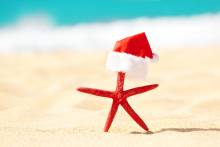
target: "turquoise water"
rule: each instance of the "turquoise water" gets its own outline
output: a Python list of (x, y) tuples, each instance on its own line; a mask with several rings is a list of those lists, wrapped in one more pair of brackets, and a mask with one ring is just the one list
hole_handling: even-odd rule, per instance
[(0, 0), (0, 25), (4, 25), (16, 21), (20, 17), (26, 15), (34, 15), (40, 13), (45, 14), (49, 16), (54, 20), (56, 24), (61, 25), (67, 25), (79, 23), (95, 22), (100, 21), (109, 21), (121, 19), (127, 19), (145, 16), (149, 17), (170, 16), (185, 16), (206, 13), (215, 13), (220, 11), (220, 0), (76, 0), (78, 1), (72, 0)]

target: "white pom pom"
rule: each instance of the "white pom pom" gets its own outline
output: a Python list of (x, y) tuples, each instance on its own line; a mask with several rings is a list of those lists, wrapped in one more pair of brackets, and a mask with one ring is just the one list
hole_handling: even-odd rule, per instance
[(155, 53), (153, 53), (153, 58), (150, 60), (154, 63), (155, 63), (159, 61), (159, 56)]

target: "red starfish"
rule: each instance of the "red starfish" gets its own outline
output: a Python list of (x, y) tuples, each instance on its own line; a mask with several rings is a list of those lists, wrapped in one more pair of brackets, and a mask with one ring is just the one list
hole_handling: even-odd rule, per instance
[(126, 112), (130, 115), (135, 122), (145, 130), (147, 131), (149, 130), (147, 126), (144, 122), (132, 108), (129, 104), (127, 100), (128, 97), (148, 91), (158, 87), (158, 84), (149, 85), (140, 87), (138, 87), (123, 91), (125, 90), (123, 89), (124, 85), (125, 73), (121, 72), (118, 72), (117, 84), (116, 89), (115, 91), (109, 91), (98, 89), (91, 88), (81, 87), (77, 89), (78, 91), (94, 95), (103, 97), (112, 98), (113, 100), (112, 106), (107, 119), (104, 130), (106, 132), (108, 132), (116, 113), (118, 109), (119, 104), (124, 108)]

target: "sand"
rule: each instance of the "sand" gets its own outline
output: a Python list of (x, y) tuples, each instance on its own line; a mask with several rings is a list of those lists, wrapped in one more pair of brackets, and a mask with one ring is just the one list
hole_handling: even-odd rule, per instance
[(0, 147), (54, 147), (87, 146), (91, 147), (96, 146), (189, 146), (220, 146), (220, 93), (219, 89), (220, 77), (220, 70), (219, 66), (220, 62), (220, 48), (210, 49), (199, 49), (194, 49), (160, 50), (160, 63), (149, 65), (149, 73), (147, 81), (132, 81), (126, 80), (125, 85), (125, 89), (148, 84), (158, 83), (161, 85), (156, 89), (144, 94), (129, 98), (129, 102), (132, 106), (148, 125), (151, 131), (150, 133), (146, 133), (136, 124), (133, 121), (124, 110), (120, 108), (110, 129), (109, 133), (104, 133), (103, 129), (108, 112), (111, 104), (111, 100), (80, 93), (75, 90), (78, 86), (86, 86), (114, 90), (116, 78), (116, 74), (110, 73), (106, 71), (104, 66), (106, 55), (105, 53), (94, 54), (88, 53), (53, 53), (39, 54), (35, 53), (19, 54), (0, 55)]

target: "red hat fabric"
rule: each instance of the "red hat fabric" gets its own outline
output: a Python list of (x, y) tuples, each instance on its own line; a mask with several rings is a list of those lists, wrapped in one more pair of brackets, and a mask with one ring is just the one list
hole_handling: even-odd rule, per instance
[(116, 42), (116, 44), (113, 50), (117, 52), (122, 52), (136, 56), (144, 58), (147, 56), (147, 57), (152, 59), (153, 58), (153, 54), (150, 45), (144, 32), (128, 37), (125, 38)]
[(158, 60), (158, 56), (154, 53), (153, 54), (147, 38), (144, 32), (143, 32), (123, 39), (116, 42), (115, 46), (112, 52), (110, 52), (107, 58), (107, 61), (106, 66), (108, 70), (119, 72), (124, 72), (127, 74), (128, 78), (137, 79), (144, 79), (146, 78), (147, 70), (147, 61), (146, 57), (150, 58), (153, 62)]

